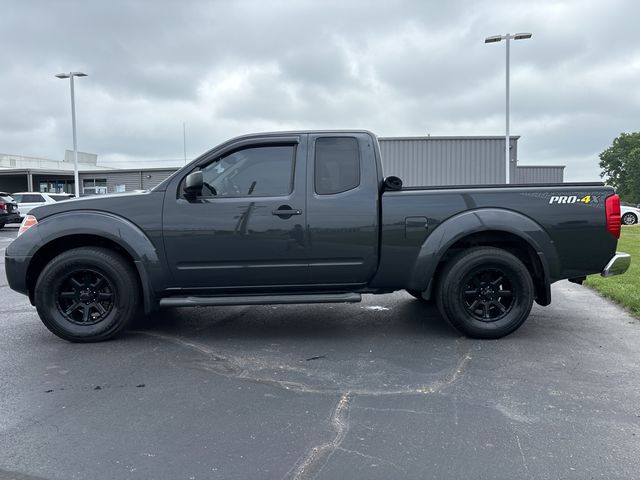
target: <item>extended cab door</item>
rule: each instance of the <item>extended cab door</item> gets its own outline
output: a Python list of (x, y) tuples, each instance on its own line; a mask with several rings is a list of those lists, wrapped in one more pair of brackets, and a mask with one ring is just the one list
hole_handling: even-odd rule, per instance
[[(228, 145), (204, 159), (193, 169), (178, 176), (168, 185), (163, 209), (163, 234), (168, 262), (178, 287), (210, 289), (306, 285), (309, 281), (308, 246), (306, 231), (306, 135), (243, 139)], [(183, 182), (188, 173), (201, 169), (205, 184), (201, 195), (189, 201), (183, 193)]]
[(379, 196), (379, 175), (373, 136), (367, 133), (324, 133), (309, 135), (309, 153), (307, 181), (308, 196), (307, 217), (310, 239), (310, 264), (311, 278), (314, 283), (341, 286), (366, 284), (376, 272), (378, 260)]

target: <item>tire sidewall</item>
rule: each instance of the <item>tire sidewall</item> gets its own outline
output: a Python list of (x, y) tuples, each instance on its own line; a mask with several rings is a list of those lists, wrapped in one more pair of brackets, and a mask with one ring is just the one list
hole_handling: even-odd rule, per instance
[[(533, 282), (525, 266), (514, 256), (506, 252), (477, 251), (460, 259), (447, 273), (442, 286), (440, 306), (446, 310), (445, 317), (456, 327), (464, 333), (474, 337), (483, 338), (496, 338), (509, 334), (518, 328), (527, 318), (532, 307), (534, 293)], [(476, 319), (466, 310), (463, 299), (464, 279), (474, 270), (483, 268), (500, 270), (510, 281), (513, 294), (513, 304), (507, 314), (501, 319), (491, 322), (487, 322)]]
[[(79, 251), (72, 255), (67, 252), (53, 259), (44, 269), (37, 282), (35, 292), (35, 304), (40, 317), (47, 328), (60, 337), (77, 342), (88, 341), (95, 341), (108, 338), (123, 327), (123, 323), (127, 323), (136, 307), (135, 287), (130, 284), (130, 280), (124, 271), (128, 267), (121, 258), (114, 255), (112, 259), (106, 258), (102, 255), (97, 255)], [(96, 271), (105, 277), (112, 286), (115, 300), (111, 310), (105, 319), (93, 325), (77, 325), (67, 320), (59, 311), (57, 305), (57, 293), (62, 282), (71, 272), (83, 269), (88, 269)]]

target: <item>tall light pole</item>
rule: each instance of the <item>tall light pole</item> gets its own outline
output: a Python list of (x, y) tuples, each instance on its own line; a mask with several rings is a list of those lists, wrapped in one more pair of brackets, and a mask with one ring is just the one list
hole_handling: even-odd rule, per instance
[(69, 78), (70, 80), (71, 103), (72, 125), (73, 142), (74, 162), (74, 174), (75, 196), (79, 198), (79, 175), (78, 170), (77, 147), (76, 127), (75, 106), (74, 81), (74, 77), (83, 77), (88, 76), (84, 73), (80, 72), (71, 72), (67, 73), (61, 73), (54, 76), (61, 79)]
[(528, 39), (532, 37), (532, 33), (522, 33), (510, 34), (508, 33), (504, 35), (497, 35), (488, 37), (485, 39), (485, 43), (495, 43), (506, 39), (506, 122), (505, 145), (506, 173), (506, 183), (510, 184), (510, 148), (509, 127), (510, 99), (509, 101), (510, 93), (510, 40), (515, 40)]

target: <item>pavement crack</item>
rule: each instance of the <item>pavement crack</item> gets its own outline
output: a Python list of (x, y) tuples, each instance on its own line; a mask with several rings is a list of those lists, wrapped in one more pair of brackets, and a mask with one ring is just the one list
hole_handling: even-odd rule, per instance
[[(371, 396), (414, 395), (427, 395), (440, 392), (452, 385), (460, 379), (467, 364), (472, 358), (470, 345), (458, 360), (453, 368), (446, 374), (444, 378), (418, 387), (409, 385), (398, 388), (379, 389), (359, 388), (352, 385), (345, 388), (337, 384), (332, 386), (311, 385), (299, 382), (278, 379), (259, 374), (265, 365), (258, 359), (246, 357), (235, 357), (231, 355), (224, 356), (218, 353), (209, 346), (181, 337), (164, 333), (141, 331), (130, 331), (133, 333), (147, 336), (170, 342), (184, 348), (196, 351), (206, 357), (206, 361), (192, 362), (191, 365), (204, 370), (230, 378), (235, 378), (273, 386), (289, 391), (299, 393), (310, 393), (335, 395), (348, 390), (352, 395)], [(460, 343), (457, 339), (456, 343)]]
[(201, 366), (206, 366), (208, 370), (225, 375), (240, 377), (245, 374), (245, 370), (236, 363), (227, 357), (222, 356), (218, 354), (211, 349), (203, 345), (175, 336), (161, 334), (157, 333), (138, 331), (137, 333), (161, 339), (198, 352), (205, 355), (208, 359), (213, 361), (214, 365), (208, 364), (200, 363)]
[(384, 408), (374, 407), (354, 406), (353, 408), (364, 410), (374, 411), (379, 412), (388, 412), (407, 413), (423, 415), (432, 415), (432, 412), (421, 410), (406, 409), (398, 408)]
[(522, 459), (523, 466), (527, 474), (529, 473), (528, 464), (527, 466), (526, 458), (524, 454), (518, 434), (514, 431), (514, 433), (519, 451)]
[(160, 339), (197, 352), (205, 356), (208, 360), (204, 361), (196, 362), (195, 366), (203, 370), (230, 378), (235, 378), (273, 386), (289, 391), (300, 393), (328, 393), (332, 394), (339, 393), (338, 389), (324, 388), (316, 388), (297, 382), (260, 377), (255, 375), (251, 375), (250, 371), (242, 366), (242, 362), (234, 360), (233, 357), (220, 355), (210, 348), (206, 346), (180, 337), (152, 332), (139, 331), (131, 332)]
[(317, 476), (335, 451), (341, 449), (340, 445), (348, 433), (350, 427), (349, 418), (349, 412), (353, 396), (352, 392), (347, 391), (342, 394), (332, 413), (330, 423), (334, 432), (333, 438), (319, 445), (311, 447), (299, 460), (290, 471), (283, 477), (292, 480), (312, 479)]
[(420, 392), (425, 393), (438, 393), (456, 383), (461, 377), (467, 365), (472, 358), (471, 351), (471, 347), (468, 347), (452, 370), (448, 373), (444, 379), (436, 382), (430, 386), (419, 389)]

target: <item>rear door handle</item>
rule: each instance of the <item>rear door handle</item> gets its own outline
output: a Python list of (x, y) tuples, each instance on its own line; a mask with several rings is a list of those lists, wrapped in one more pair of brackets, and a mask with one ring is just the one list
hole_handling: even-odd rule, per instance
[(290, 217), (294, 215), (301, 215), (302, 211), (298, 209), (294, 209), (292, 208), (288, 205), (283, 205), (272, 211), (272, 214), (280, 217), (285, 219)]

